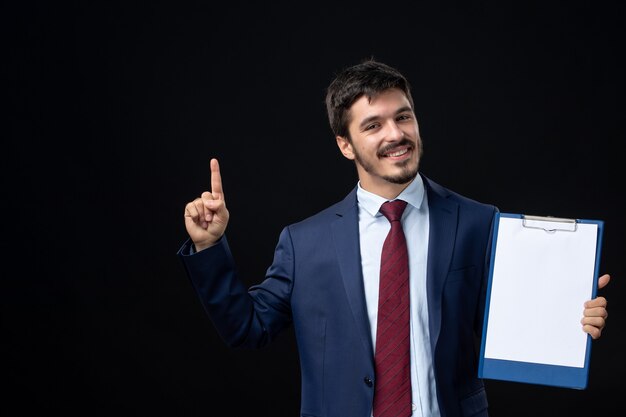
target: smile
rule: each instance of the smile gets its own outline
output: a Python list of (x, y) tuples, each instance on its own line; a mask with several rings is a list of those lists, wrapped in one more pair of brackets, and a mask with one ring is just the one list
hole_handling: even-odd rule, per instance
[(397, 159), (401, 159), (411, 152), (413, 148), (412, 145), (404, 144), (399, 146), (395, 146), (387, 151), (384, 151), (379, 154), (379, 157)]
[(405, 154), (408, 152), (408, 148), (407, 148), (393, 152), (385, 154), (385, 156), (390, 157), (397, 157)]

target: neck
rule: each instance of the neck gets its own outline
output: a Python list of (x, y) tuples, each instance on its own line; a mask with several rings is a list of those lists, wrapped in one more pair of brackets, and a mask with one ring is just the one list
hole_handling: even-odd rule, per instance
[(371, 181), (360, 179), (360, 184), (363, 189), (367, 191), (380, 196), (388, 200), (392, 200), (398, 197), (412, 182), (416, 178), (414, 178), (407, 182), (402, 184), (398, 184), (390, 182), (381, 178), (377, 180)]

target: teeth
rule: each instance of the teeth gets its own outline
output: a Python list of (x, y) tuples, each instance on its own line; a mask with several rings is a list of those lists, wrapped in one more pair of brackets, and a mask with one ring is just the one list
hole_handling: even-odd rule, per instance
[(408, 152), (408, 150), (406, 147), (405, 149), (391, 153), (388, 153), (387, 156), (391, 157), (395, 157), (400, 156)]

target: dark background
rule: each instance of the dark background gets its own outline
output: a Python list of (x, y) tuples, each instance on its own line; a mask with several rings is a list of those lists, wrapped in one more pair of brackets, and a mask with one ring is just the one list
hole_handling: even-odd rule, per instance
[(2, 279), (2, 415), (11, 416), (35, 414), (105, 416), (151, 415), (156, 416), (296, 416), (299, 409), (299, 370), (293, 336), (290, 330), (264, 351), (228, 350), (219, 339), (185, 275), (175, 253), (186, 238), (183, 220), (184, 205), (209, 187), (209, 158), (219, 157), (231, 218), (227, 234), (241, 272), (248, 285), (262, 280), (282, 226), (312, 214), (343, 197), (356, 183), (355, 168), (339, 154), (328, 126), (323, 101), (326, 87), (338, 70), (371, 56), (399, 68), (411, 81), (425, 150), (421, 171), (443, 185), (509, 212), (605, 220), (601, 269), (614, 277), (602, 294), (610, 300), (610, 319), (601, 339), (593, 343), (588, 389), (583, 391), (487, 380), (492, 416), (612, 415), (621, 408), (625, 342), (623, 328), (624, 182), (623, 178), (625, 13), (623, 3), (585, 2), (436, 2), (320, 3), (221, 3), (199, 2), (23, 2), (4, 6), (1, 14), (5, 102), (10, 110), (2, 142), (3, 268)]

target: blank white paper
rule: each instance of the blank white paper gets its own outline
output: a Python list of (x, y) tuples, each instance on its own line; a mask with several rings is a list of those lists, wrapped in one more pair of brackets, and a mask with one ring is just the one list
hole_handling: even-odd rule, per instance
[(580, 320), (583, 316), (584, 302), (590, 299), (593, 293), (598, 225), (591, 223), (578, 223), (576, 232), (564, 231), (547, 232), (541, 229), (524, 227), (522, 218), (500, 217), (491, 287), (485, 346), (485, 358), (584, 368), (588, 335), (582, 331)]

